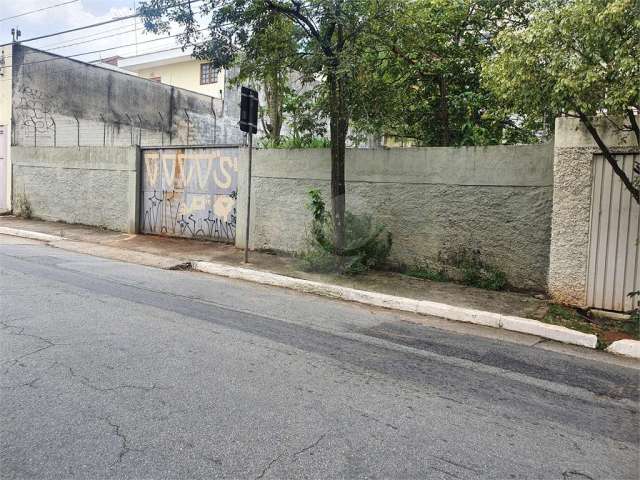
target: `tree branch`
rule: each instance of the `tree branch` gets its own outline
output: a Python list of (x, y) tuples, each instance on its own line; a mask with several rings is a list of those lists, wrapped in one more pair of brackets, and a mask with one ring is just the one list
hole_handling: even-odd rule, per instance
[(621, 169), (612, 153), (602, 139), (596, 129), (587, 115), (579, 109), (576, 109), (580, 119), (587, 129), (600, 149), (604, 156), (615, 172), (632, 195), (636, 202), (640, 205), (640, 190), (634, 186), (631, 180), (623, 170)]
[(630, 108), (626, 110), (627, 116), (630, 122), (631, 130), (634, 132), (638, 146), (640, 147), (640, 128), (635, 117), (634, 111)]
[(269, 0), (264, 0), (266, 7), (273, 11), (287, 16), (295, 21), (305, 32), (308, 36), (317, 40), (325, 54), (328, 56), (332, 56), (332, 52), (330, 46), (325, 43), (318, 30), (310, 18), (302, 14), (300, 9), (301, 4), (297, 2), (293, 2), (296, 8), (289, 8), (279, 3)]

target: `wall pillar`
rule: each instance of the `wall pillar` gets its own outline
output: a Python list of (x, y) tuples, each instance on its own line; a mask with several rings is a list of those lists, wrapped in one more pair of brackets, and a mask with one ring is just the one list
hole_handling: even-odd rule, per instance
[(140, 218), (141, 198), (142, 160), (142, 153), (140, 148), (136, 146), (135, 152), (131, 154), (128, 160), (129, 164), (128, 183), (128, 198), (129, 210), (127, 222), (127, 233), (139, 233)]
[[(555, 128), (553, 203), (548, 290), (554, 300), (561, 303), (581, 307), (587, 307), (587, 281), (589, 265), (589, 255), (592, 193), (592, 172), (595, 155), (601, 153), (588, 131), (581, 125), (579, 119), (564, 117), (556, 119)], [(609, 121), (603, 118), (594, 118), (593, 122), (605, 143), (613, 152), (637, 151), (637, 143), (633, 134), (616, 130)], [(612, 168), (608, 164), (604, 168)]]

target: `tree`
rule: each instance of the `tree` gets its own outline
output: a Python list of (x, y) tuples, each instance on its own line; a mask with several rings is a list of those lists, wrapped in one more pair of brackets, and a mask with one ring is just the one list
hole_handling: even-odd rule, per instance
[(362, 111), (357, 117), (365, 128), (417, 138), (421, 144), (443, 146), (528, 141), (535, 139), (530, 130), (520, 128), (506, 117), (490, 115), (494, 111), (495, 98), (480, 82), (480, 64), (494, 52), (493, 40), (500, 30), (509, 26), (526, 24), (532, 1), (522, 0), (416, 0), (409, 2), (398, 2), (390, 15), (381, 18), (375, 25), (375, 43), (368, 53), (366, 67), (362, 74), (368, 76), (368, 81), (364, 82), (365, 98), (376, 97), (376, 102), (363, 103)]
[(498, 53), (484, 68), (483, 77), (486, 84), (498, 97), (505, 113), (517, 113), (530, 118), (553, 118), (559, 114), (579, 118), (591, 135), (606, 159), (636, 201), (640, 204), (640, 190), (620, 167), (592, 120), (595, 115), (605, 116), (620, 129), (633, 132), (640, 146), (640, 131), (636, 117), (640, 109), (640, 3), (636, 0), (545, 0), (525, 28), (516, 27), (505, 30), (497, 38)]
[[(146, 28), (155, 32), (168, 31), (171, 22), (178, 22), (185, 30), (179, 38), (184, 46), (193, 45), (197, 56), (210, 59), (218, 67), (230, 67), (241, 53), (248, 60), (260, 53), (257, 39), (264, 31), (273, 15), (289, 22), (297, 39), (295, 52), (285, 53), (292, 67), (304, 74), (321, 78), (324, 83), (325, 103), (330, 125), (332, 219), (334, 223), (334, 248), (338, 258), (342, 257), (345, 241), (345, 158), (346, 140), (357, 79), (355, 73), (361, 57), (359, 49), (367, 43), (361, 41), (371, 22), (383, 14), (387, 0), (247, 0), (206, 0), (199, 5), (199, 11), (195, 12), (192, 3), (177, 3), (173, 0), (149, 0), (140, 5)], [(203, 43), (199, 21), (200, 15), (209, 18), (207, 38)]]
[[(261, 19), (262, 24), (248, 40), (251, 44), (244, 48), (250, 55), (240, 51), (236, 56), (236, 63), (239, 68), (239, 73), (234, 79), (234, 83), (241, 83), (247, 80), (253, 80), (262, 83), (266, 105), (267, 122), (263, 113), (261, 116), (263, 127), (267, 137), (274, 146), (279, 146), (281, 139), (281, 131), (284, 121), (284, 107), (286, 99), (292, 95), (289, 80), (297, 49), (298, 38), (291, 22), (275, 14), (266, 14)], [(204, 58), (211, 58), (208, 51)]]

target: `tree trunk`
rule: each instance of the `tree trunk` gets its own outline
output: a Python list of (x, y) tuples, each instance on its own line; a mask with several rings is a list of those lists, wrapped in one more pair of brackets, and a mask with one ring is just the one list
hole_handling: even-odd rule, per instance
[(440, 146), (449, 146), (450, 142), (449, 112), (448, 99), (448, 87), (444, 75), (440, 74), (438, 77), (439, 87), (439, 113), (441, 125), (441, 133)]
[(342, 258), (345, 246), (345, 164), (346, 136), (348, 128), (348, 118), (345, 106), (345, 80), (339, 72), (337, 62), (329, 72), (327, 78), (329, 86), (330, 114), (331, 160), (331, 180), (332, 214), (334, 229), (334, 240), (335, 250), (339, 263), (339, 270), (342, 265)]
[(283, 122), (282, 103), (282, 94), (280, 80), (277, 73), (276, 75), (267, 78), (264, 85), (265, 89), (265, 96), (269, 118), (268, 133), (269, 138), (277, 145), (280, 143), (281, 135), (281, 130)]

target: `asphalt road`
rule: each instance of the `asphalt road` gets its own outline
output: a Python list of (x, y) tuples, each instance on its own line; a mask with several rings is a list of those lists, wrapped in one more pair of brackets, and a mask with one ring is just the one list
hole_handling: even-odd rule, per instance
[(519, 337), (514, 342), (492, 339), (487, 329), (466, 330), (438, 319), (419, 320), (415, 317), (191, 272), (165, 271), (62, 251), (33, 242), (0, 237), (0, 478), (14, 478), (354, 478), (639, 479), (638, 368), (537, 348)]

